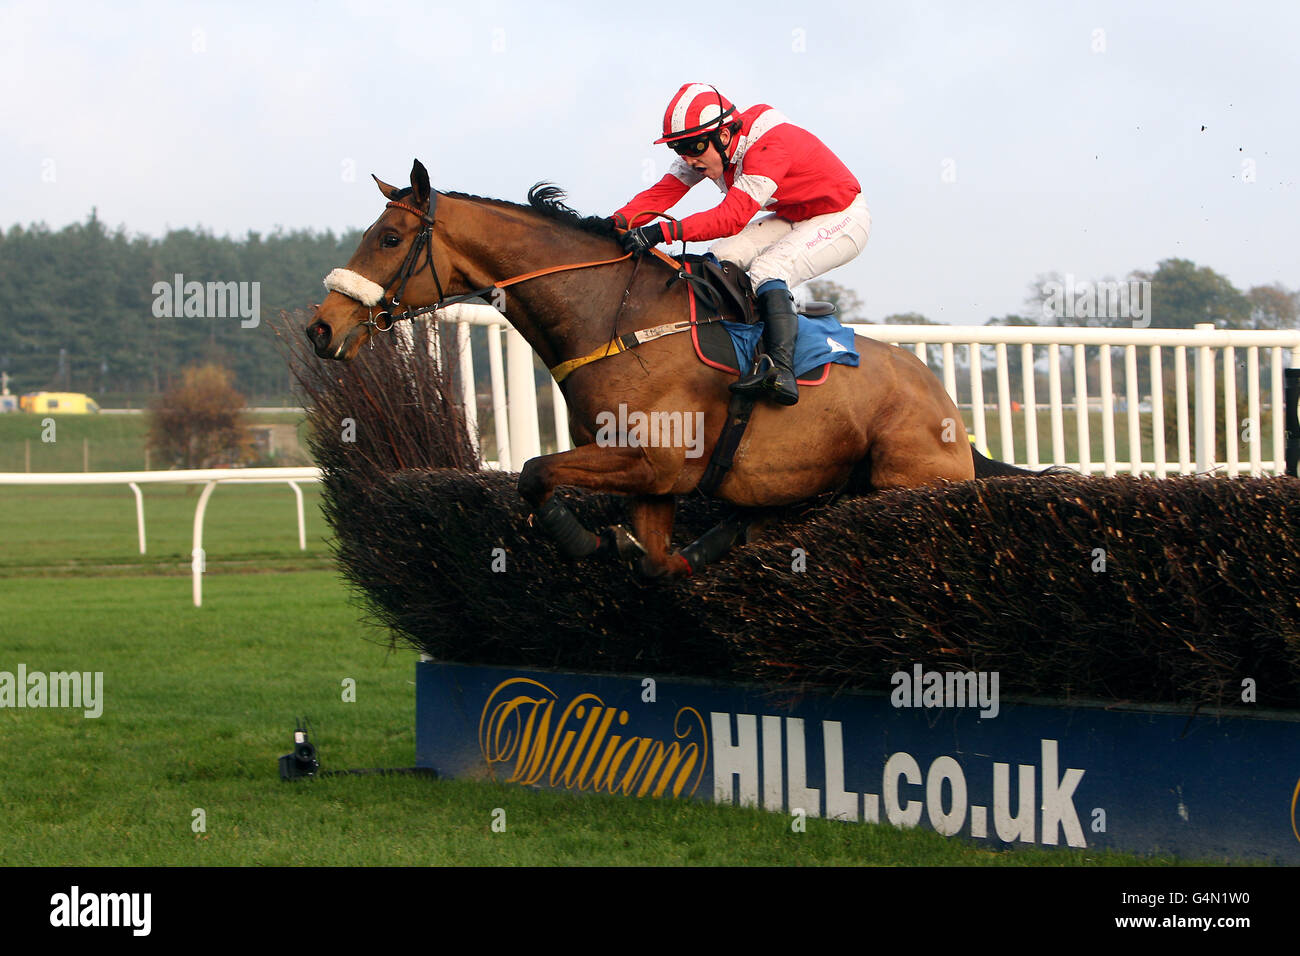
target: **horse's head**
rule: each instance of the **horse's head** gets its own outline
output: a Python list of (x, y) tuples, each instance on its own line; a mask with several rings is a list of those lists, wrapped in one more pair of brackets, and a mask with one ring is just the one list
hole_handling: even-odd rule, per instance
[(429, 205), (433, 194), (426, 168), (416, 159), (412, 168), (409, 188), (399, 189), (372, 177), (389, 203), (380, 217), (365, 232), (358, 247), (344, 268), (333, 270), (324, 282), (330, 291), (313, 313), (313, 322), (304, 330), (319, 357), (349, 361), (375, 332), (388, 330), (394, 321), (392, 313), (398, 306), (411, 307), (437, 302), (441, 294), (433, 265), (436, 252), (432, 248), (433, 216)]

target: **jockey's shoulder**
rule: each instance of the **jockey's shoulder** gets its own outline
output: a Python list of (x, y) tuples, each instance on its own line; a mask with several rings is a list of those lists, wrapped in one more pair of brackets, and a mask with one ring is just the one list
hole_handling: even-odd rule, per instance
[(775, 109), (768, 104), (757, 104), (744, 111), (740, 114), (739, 118), (743, 124), (745, 131), (752, 127), (755, 121), (764, 114)]
[(743, 124), (741, 135), (751, 141), (769, 137), (777, 140), (806, 131), (792, 122), (787, 116), (778, 110), (765, 104), (760, 104), (741, 114), (741, 120)]

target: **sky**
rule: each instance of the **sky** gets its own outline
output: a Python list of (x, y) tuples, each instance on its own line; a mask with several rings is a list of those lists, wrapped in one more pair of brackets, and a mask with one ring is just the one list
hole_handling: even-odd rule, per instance
[[(825, 141), (858, 177), (873, 215), (870, 242), (860, 257), (825, 276), (860, 295), (869, 319), (913, 311), (942, 323), (975, 324), (1023, 309), (1031, 284), (1048, 272), (1083, 279), (1119, 278), (1177, 256), (1217, 270), (1242, 290), (1274, 282), (1300, 288), (1300, 4), (1171, 2), (775, 3), (668, 4), (461, 2), (20, 2), (0, 3), (0, 182), (0, 227), (41, 222), (56, 229), (97, 214), (109, 227), (152, 236), (183, 226), (241, 237), (249, 231), (365, 228), (383, 209), (370, 175), (405, 184), (414, 157), (426, 163), (435, 187), (524, 202), (529, 186), (543, 179), (561, 185), (582, 213), (607, 215), (665, 172), (673, 154), (655, 145), (667, 101), (685, 81), (713, 83), (742, 109), (765, 102)], [(714, 206), (721, 195), (705, 181), (672, 210), (680, 216)]]

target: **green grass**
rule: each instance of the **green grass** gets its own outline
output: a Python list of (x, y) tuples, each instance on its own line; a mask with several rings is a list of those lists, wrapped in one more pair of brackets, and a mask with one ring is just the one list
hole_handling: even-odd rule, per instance
[[(151, 573), (189, 573), (194, 515), (202, 485), (143, 485), (147, 554), (139, 555), (134, 494), (124, 485), (66, 486), (0, 486), (0, 575), (98, 574), (147, 571)], [(220, 485), (214, 490), (207, 507), (203, 544), (209, 569), (220, 567), (324, 568), (332, 566), (324, 540), (328, 529), (320, 512), (318, 485), (301, 483), (303, 493), (308, 549), (299, 551), (295, 497), (288, 485)]]
[[(1122, 865), (1161, 862), (1089, 851), (1017, 850), (1005, 853), (924, 831), (808, 820), (806, 833), (794, 833), (786, 815), (706, 804), (536, 792), (499, 784), (402, 777), (340, 777), (284, 784), (277, 777), (277, 757), (288, 750), (295, 715), (309, 714), (325, 768), (402, 767), (413, 764), (414, 656), (362, 639), (379, 633), (357, 624), (344, 587), (332, 572), (209, 575), (202, 610), (189, 606), (188, 590), (170, 578), (0, 579), (0, 614), (5, 634), (0, 669), (103, 671), (104, 713), (95, 720), (69, 710), (0, 709), (0, 865), (345, 865), (349, 864), (836, 865)], [(342, 680), (356, 680), (356, 703), (342, 701)], [(505, 810), (506, 832), (492, 832), (495, 809)], [(206, 832), (193, 832), (194, 809), (206, 814)]]
[[(1166, 865), (1182, 861), (1086, 851), (1023, 848), (993, 852), (982, 842), (943, 838), (931, 831), (807, 820), (807, 832), (795, 833), (787, 816), (750, 808), (534, 791), (504, 784), (378, 776), (324, 778), (287, 784), (278, 779), (277, 758), (289, 750), (295, 716), (309, 715), (325, 769), (411, 766), (414, 761), (414, 654), (383, 647), (386, 633), (360, 623), (345, 584), (329, 566), (325, 524), (310, 493), (308, 552), (298, 552), (292, 494), (282, 486), (218, 487), (209, 510), (204, 607), (193, 608), (188, 584), (190, 535), (196, 492), (173, 488), (146, 490), (150, 553), (143, 561), (135, 552), (134, 501), (119, 488), (0, 488), (0, 670), (104, 672), (104, 713), (95, 720), (65, 709), (0, 709), (0, 865), (697, 865)], [(493, 810), (505, 810), (506, 832), (492, 832)], [(343, 701), (343, 679), (356, 681), (356, 702)], [(205, 812), (205, 832), (192, 830), (196, 808)]]
[[(990, 457), (998, 460), (1027, 462), (1026, 425), (1023, 411), (1012, 413), (1012, 451), (1007, 454), (1002, 442), (1000, 418), (996, 410), (985, 410), (986, 443)], [(1041, 467), (1051, 464), (1054, 458), (1050, 410), (1039, 408), (1037, 412), (1038, 459)], [(1073, 409), (1063, 412), (1063, 461), (1077, 463), (1079, 449), (1077, 415)], [(1097, 410), (1088, 414), (1090, 459), (1094, 466), (1104, 462), (1103, 414)], [(1117, 462), (1131, 461), (1127, 413), (1117, 413), (1113, 416), (1114, 434), (1114, 451)], [(1139, 415), (1141, 461), (1154, 462), (1153, 421), (1150, 412)], [(1176, 436), (1166, 438), (1165, 455), (1167, 463), (1178, 465), (1178, 448)], [(974, 436), (972, 411), (966, 408), (962, 413), (969, 435)], [(1249, 446), (1242, 445), (1239, 450), (1244, 461), (1249, 461)], [(1193, 460), (1195, 455), (1194, 434), (1189, 436), (1192, 444), (1189, 450)], [(1272, 457), (1266, 444), (1265, 457)]]

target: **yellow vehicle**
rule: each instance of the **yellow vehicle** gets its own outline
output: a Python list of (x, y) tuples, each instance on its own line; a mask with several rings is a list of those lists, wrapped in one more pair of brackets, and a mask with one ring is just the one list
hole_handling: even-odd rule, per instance
[(94, 400), (85, 394), (60, 392), (36, 392), (21, 396), (19, 402), (21, 411), (37, 413), (80, 414), (100, 412), (100, 408)]

